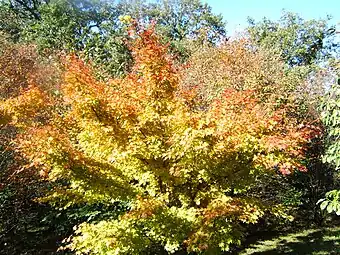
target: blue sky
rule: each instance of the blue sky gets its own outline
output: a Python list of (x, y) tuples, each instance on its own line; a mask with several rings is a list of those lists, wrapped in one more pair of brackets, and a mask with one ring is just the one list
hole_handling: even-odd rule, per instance
[[(304, 19), (319, 18), (324, 18), (330, 14), (333, 18), (330, 23), (332, 24), (336, 24), (340, 23), (340, 0), (231, 0), (202, 0), (212, 7), (214, 13), (219, 14), (220, 12), (228, 23), (227, 28), (231, 34), (236, 30), (240, 30), (246, 26), (247, 17), (250, 16), (256, 20), (260, 20), (265, 16), (276, 21), (280, 16), (283, 9), (299, 13)], [(340, 24), (336, 27), (340, 28)]]

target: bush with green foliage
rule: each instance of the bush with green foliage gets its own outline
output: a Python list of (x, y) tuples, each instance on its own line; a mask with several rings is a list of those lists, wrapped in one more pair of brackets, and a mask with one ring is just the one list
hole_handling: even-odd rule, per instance
[[(333, 167), (336, 172), (338, 172), (340, 168), (340, 84), (334, 84), (330, 89), (328, 93), (325, 95), (321, 110), (322, 110), (321, 117), (322, 115), (322, 120), (325, 126), (327, 135), (326, 140), (327, 148), (323, 157), (324, 162), (329, 164)], [(340, 190), (332, 190), (326, 194), (326, 197), (318, 202), (322, 210), (326, 209), (328, 213), (334, 212), (338, 215), (340, 215)], [(335, 71), (339, 74), (339, 65), (335, 67)]]

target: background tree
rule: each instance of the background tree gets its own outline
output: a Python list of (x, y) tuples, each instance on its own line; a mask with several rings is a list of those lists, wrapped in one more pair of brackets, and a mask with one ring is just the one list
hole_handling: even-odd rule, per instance
[(250, 36), (255, 43), (280, 55), (289, 66), (308, 66), (324, 60), (330, 57), (336, 46), (334, 39), (335, 33), (335, 28), (328, 25), (327, 20), (304, 20), (296, 14), (289, 12), (283, 12), (283, 14), (279, 21), (274, 21), (264, 18), (263, 21), (257, 22), (250, 18), (248, 30)]
[(39, 9), (41, 5), (48, 4), (49, 0), (0, 0), (0, 28), (1, 32), (5, 32), (9, 34), (13, 40), (17, 41), (20, 37), (20, 34), (27, 24), (31, 22), (36, 20), (40, 20), (41, 17)]
[(144, 3), (141, 1), (121, 1), (119, 7), (126, 13), (142, 21), (150, 22), (153, 18), (157, 23), (157, 27), (162, 35), (164, 35), (171, 40), (180, 41), (190, 38), (190, 39), (194, 39), (205, 34), (205, 39), (210, 42), (217, 42), (226, 35), (225, 26), (222, 16), (213, 14), (210, 6), (209, 5), (198, 0), (191, 1), (185, 0), (166, 0), (148, 3)]
[(251, 46), (252, 42), (246, 38), (236, 38), (216, 47), (212, 47), (208, 45), (199, 48), (188, 60), (188, 67), (183, 67), (183, 79), (180, 84), (183, 88), (196, 90), (196, 102), (199, 107), (209, 107), (209, 104), (226, 89), (234, 89), (241, 91), (249, 89), (257, 91), (258, 95), (262, 102), (276, 102), (276, 106), (290, 102), (292, 104), (297, 104), (298, 100), (298, 96), (296, 92), (303, 86), (303, 80), (301, 76), (294, 72), (285, 73), (285, 65), (278, 55), (272, 54), (261, 48), (254, 50)]
[(224, 40), (226, 36), (226, 24), (221, 15), (217, 15), (213, 13), (211, 7), (207, 4), (199, 0), (195, 0), (191, 1), (187, 0), (172, 0), (152, 1), (147, 3), (144, 1), (129, 0), (119, 1), (118, 7), (121, 11), (121, 13), (125, 13), (138, 20), (142, 23), (149, 23), (153, 20), (156, 21), (156, 30), (162, 35), (164, 42), (169, 42), (173, 53), (176, 53), (181, 61), (185, 61), (195, 49), (193, 42), (200, 44), (205, 43), (215, 44)]
[(118, 20), (119, 14), (112, 4), (102, 1), (95, 1), (91, 0), (85, 1), (73, 1), (55, 0), (44, 5), (39, 8), (41, 18), (31, 23), (22, 33), (25, 40), (37, 44), (40, 49), (56, 50), (57, 51), (76, 52), (86, 60), (90, 60), (105, 75), (118, 76), (124, 74), (129, 65), (130, 59), (129, 52), (124, 42), (125, 37), (123, 28)]
[[(49, 55), (62, 51), (67, 52), (76, 52), (86, 60), (92, 61), (98, 68), (104, 76), (121, 75), (127, 70), (130, 62), (129, 52), (124, 42), (124, 32), (118, 18), (119, 14), (113, 3), (93, 0), (79, 1), (53, 0), (40, 2), (32, 1), (2, 1), (0, 7), (0, 19), (3, 21), (0, 29), (4, 32), (10, 35), (13, 40), (18, 41), (33, 43), (37, 45), (41, 53)], [(35, 14), (30, 15), (26, 12)]]
[(331, 62), (339, 57), (339, 43), (336, 39), (335, 27), (329, 25), (329, 18), (317, 20), (304, 20), (299, 15), (289, 12), (284, 12), (279, 21), (274, 21), (264, 18), (264, 20), (259, 22), (249, 19), (249, 26), (247, 30), (250, 38), (257, 47), (263, 48), (271, 54), (278, 55), (286, 64), (286, 68), (285, 72), (292, 72), (300, 76), (305, 80), (305, 86), (298, 89), (298, 95), (310, 97), (306, 102), (310, 102), (304, 107), (308, 107), (310, 111), (314, 111), (314, 118), (318, 118), (318, 110), (320, 100), (325, 93), (326, 85), (332, 82), (334, 74), (331, 67)]
[(125, 43), (127, 39), (124, 22), (120, 17), (130, 17), (146, 24), (153, 20), (157, 21), (158, 30), (164, 36), (164, 40), (171, 43), (172, 52), (177, 54), (181, 61), (188, 57), (192, 49), (190, 41), (195, 41), (215, 43), (225, 36), (225, 24), (220, 16), (213, 14), (210, 7), (206, 4), (202, 4), (199, 0), (191, 1), (186, 0), (154, 2), (146, 3), (139, 1), (121, 1), (109, 3), (104, 1), (89, 0), (83, 1), (67, 1), (63, 0), (41, 1), (11, 1), (2, 1), (0, 7), (0, 18), (2, 22), (1, 31), (9, 33), (14, 40), (20, 40), (37, 44), (40, 50), (49, 50), (48, 54), (55, 50), (59, 51), (76, 52), (86, 60), (91, 60), (104, 77), (122, 75), (127, 71), (131, 63), (131, 57)]

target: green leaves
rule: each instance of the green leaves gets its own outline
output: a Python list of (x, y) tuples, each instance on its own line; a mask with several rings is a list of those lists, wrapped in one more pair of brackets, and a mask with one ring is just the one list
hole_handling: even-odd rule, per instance
[(42, 52), (53, 52), (66, 51), (68, 54), (72, 52), (77, 54), (87, 61), (91, 61), (97, 69), (101, 78), (107, 78), (107, 76), (119, 76), (125, 73), (131, 60), (127, 46), (125, 45), (126, 35), (125, 31), (118, 21), (119, 13), (114, 9), (114, 5), (103, 1), (88, 0), (86, 1), (77, 1), (53, 0), (45, 4), (41, 5), (39, 9), (40, 19), (27, 22), (26, 26), (21, 33), (21, 40), (35, 43)]
[(340, 191), (338, 190), (331, 190), (333, 191), (329, 191), (326, 195), (326, 198), (322, 199), (319, 200), (317, 204), (320, 204), (320, 208), (321, 210), (325, 210), (329, 213), (333, 213), (332, 212), (336, 213), (336, 215), (340, 216)]
[(159, 33), (166, 38), (167, 41), (183, 41), (187, 38), (215, 43), (219, 42), (222, 37), (226, 35), (225, 26), (222, 16), (213, 14), (211, 8), (208, 4), (203, 3), (199, 0), (163, 0), (156, 3), (143, 3), (139, 1), (122, 1), (119, 6), (123, 11), (123, 13), (127, 13), (141, 22), (150, 21), (154, 19), (157, 23), (156, 28)]
[[(129, 2), (121, 1), (110, 3), (102, 0), (70, 1), (63, 0), (41, 1), (26, 0), (21, 2), (14, 1), (11, 6), (4, 1), (0, 3), (0, 18), (1, 22), (0, 31), (10, 34), (12, 39), (36, 44), (42, 53), (47, 54), (63, 52), (72, 52), (89, 61), (97, 68), (98, 76), (103, 79), (125, 75), (130, 68), (132, 59), (127, 44), (128, 39), (126, 28), (127, 24), (135, 19), (146, 24), (151, 24), (152, 20), (157, 20), (157, 31), (162, 34), (163, 42), (170, 42), (172, 52), (176, 53), (182, 62), (191, 54), (193, 39), (199, 43), (209, 43), (216, 44), (225, 34), (225, 24), (221, 16), (213, 14), (210, 7), (206, 4), (202, 4), (199, 0), (191, 1), (186, 0), (166, 1), (155, 3)], [(130, 17), (127, 19), (119, 19), (119, 17)], [(29, 6), (28, 10), (25, 5)]]
[(327, 32), (331, 30), (328, 29), (326, 20), (314, 20), (306, 21), (304, 20), (296, 14), (288, 12), (284, 12), (280, 20), (277, 22), (264, 18), (263, 21), (255, 23), (251, 18), (249, 21), (250, 25), (248, 31), (253, 41), (258, 45), (280, 55), (287, 64), (292, 67), (297, 66), (310, 65), (324, 59), (325, 57), (329, 57), (332, 50), (327, 47), (333, 44), (325, 45), (325, 42), (330, 43), (327, 41), (331, 40), (334, 34)]
[(333, 85), (327, 95), (326, 94), (320, 110), (322, 111), (321, 115), (323, 123), (326, 127), (327, 133), (327, 149), (323, 158), (324, 161), (333, 165), (337, 170), (340, 166), (340, 91), (338, 85)]
[[(340, 170), (340, 90), (339, 85), (336, 84), (331, 87), (329, 91), (324, 97), (324, 99), (321, 105), (321, 117), (326, 129), (326, 150), (323, 156), (323, 161), (333, 166), (335, 170)], [(326, 194), (326, 198), (319, 200), (321, 211), (326, 209), (328, 213), (334, 212), (338, 215), (340, 215), (340, 190), (332, 190)]]

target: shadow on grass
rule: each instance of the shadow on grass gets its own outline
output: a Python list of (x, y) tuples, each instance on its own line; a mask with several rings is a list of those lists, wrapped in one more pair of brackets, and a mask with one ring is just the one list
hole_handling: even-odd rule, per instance
[(246, 249), (238, 254), (243, 255), (254, 254), (263, 255), (288, 254), (307, 255), (340, 254), (340, 227), (335, 228), (319, 229), (306, 230), (304, 231), (279, 237), (274, 239), (257, 242), (257, 243), (250, 246)]

